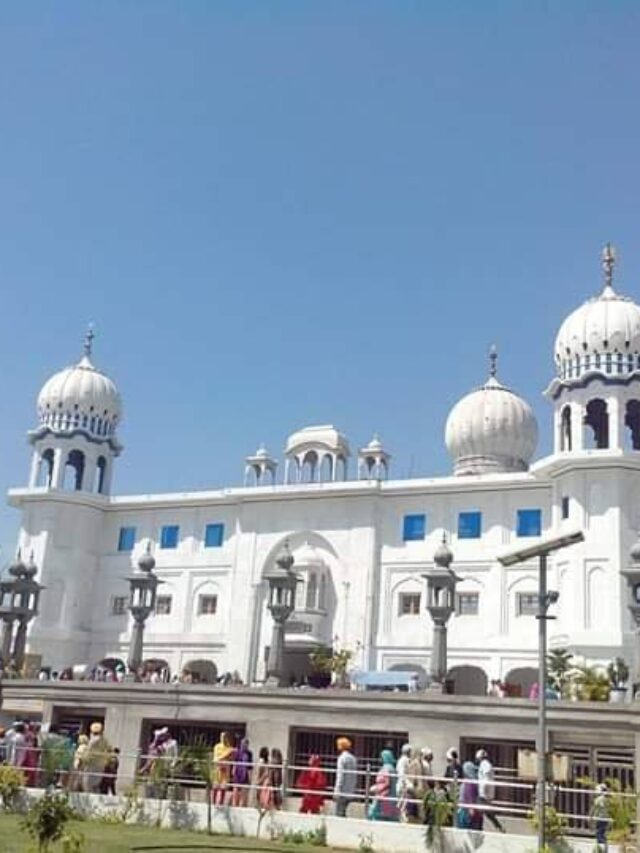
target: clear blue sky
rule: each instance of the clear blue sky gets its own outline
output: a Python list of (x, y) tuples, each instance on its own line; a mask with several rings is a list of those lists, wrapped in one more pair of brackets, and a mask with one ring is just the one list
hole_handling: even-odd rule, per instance
[[(245, 455), (263, 441), (280, 457), (286, 434), (308, 423), (333, 422), (346, 432), (355, 450), (378, 430), (393, 455), (393, 470), (398, 476), (446, 473), (450, 466), (442, 443), (445, 418), (455, 400), (486, 378), (486, 347), (495, 340), (500, 350), (499, 376), (533, 403), (541, 423), (540, 455), (549, 449), (550, 407), (540, 395), (552, 375), (552, 343), (557, 326), (568, 311), (600, 288), (599, 250), (608, 238), (619, 247), (619, 288), (640, 298), (640, 109), (640, 6), (631, 2), (343, 2), (183, 2), (14, 2), (0, 4), (0, 379), (4, 411), (0, 424), (0, 488), (25, 484), (30, 460), (24, 433), (35, 424), (34, 400), (47, 376), (78, 358), (87, 321), (96, 323), (95, 362), (116, 379), (125, 401), (124, 454), (117, 464), (116, 491), (149, 492), (239, 484)], [(17, 517), (5, 507), (0, 515), (0, 542), (12, 549)]]

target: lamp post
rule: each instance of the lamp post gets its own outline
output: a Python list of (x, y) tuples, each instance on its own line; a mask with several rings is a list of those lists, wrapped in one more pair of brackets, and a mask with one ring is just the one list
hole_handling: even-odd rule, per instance
[(640, 686), (640, 537), (632, 547), (629, 553), (631, 564), (629, 568), (621, 572), (627, 583), (627, 607), (632, 617), (635, 628), (634, 654), (632, 684), (632, 698), (636, 699), (636, 692)]
[(455, 588), (459, 579), (450, 567), (453, 560), (453, 554), (447, 543), (446, 534), (443, 534), (442, 542), (434, 554), (434, 568), (423, 575), (427, 583), (427, 609), (433, 622), (433, 635), (432, 650), (430, 660), (430, 684), (436, 689), (443, 690), (448, 669), (447, 662), (447, 624), (455, 609)]
[(127, 664), (130, 672), (135, 676), (140, 668), (143, 658), (143, 645), (144, 629), (146, 621), (155, 608), (157, 588), (162, 581), (154, 573), (155, 561), (150, 549), (149, 541), (145, 552), (139, 559), (136, 570), (127, 578), (130, 588), (130, 598), (128, 608), (133, 618), (133, 623)]
[(300, 579), (293, 570), (294, 558), (290, 551), (288, 542), (285, 542), (282, 552), (275, 561), (276, 566), (264, 576), (268, 583), (268, 602), (267, 607), (273, 618), (272, 638), (267, 663), (267, 675), (266, 682), (268, 686), (282, 686), (284, 673), (284, 645), (285, 623), (295, 608), (295, 599), (296, 587)]
[[(24, 661), (28, 626), (30, 621), (37, 615), (40, 595), (44, 587), (34, 579), (38, 570), (32, 553), (27, 564), (22, 561), (19, 551), (15, 562), (9, 568), (10, 579), (0, 581), (0, 617), (3, 622), (2, 645), (2, 659), (5, 666), (12, 660), (17, 671), (21, 671)], [(17, 621), (18, 628), (13, 638), (14, 625)]]
[(584, 535), (581, 530), (576, 531), (556, 537), (544, 539), (531, 547), (515, 550), (498, 557), (498, 561), (506, 567), (537, 558), (539, 562), (538, 585), (538, 610), (536, 616), (538, 623), (538, 729), (536, 741), (537, 763), (537, 778), (536, 807), (538, 823), (538, 851), (544, 851), (546, 844), (546, 815), (545, 811), (548, 775), (547, 751), (546, 686), (547, 620), (556, 617), (548, 616), (549, 605), (557, 603), (559, 593), (547, 590), (547, 559), (549, 554), (584, 540)]

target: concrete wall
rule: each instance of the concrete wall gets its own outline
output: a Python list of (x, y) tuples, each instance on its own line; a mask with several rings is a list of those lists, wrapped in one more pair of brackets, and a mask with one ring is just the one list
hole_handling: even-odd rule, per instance
[[(414, 853), (425, 848), (424, 827), (327, 816), (311, 816), (288, 812), (268, 813), (258, 827), (259, 813), (255, 808), (218, 807), (213, 809), (212, 829), (215, 833), (254, 837), (279, 837), (285, 832), (312, 832), (324, 827), (328, 846), (346, 849), (359, 849), (363, 840), (367, 841), (376, 853)], [(205, 804), (146, 799), (141, 801), (128, 819), (130, 823), (147, 823), (175, 829), (206, 830), (207, 825), (207, 808)], [(535, 850), (536, 840), (530, 835), (485, 833), (448, 829), (442, 832), (443, 844), (438, 853), (470, 853), (481, 846), (483, 853), (531, 853)], [(121, 815), (127, 806), (125, 798), (84, 794), (71, 794), (70, 798), (75, 808), (88, 816)], [(567, 853), (592, 853), (593, 841), (569, 839)], [(610, 844), (609, 853), (617, 853), (618, 847)], [(31, 792), (31, 797), (40, 796), (42, 792)]]

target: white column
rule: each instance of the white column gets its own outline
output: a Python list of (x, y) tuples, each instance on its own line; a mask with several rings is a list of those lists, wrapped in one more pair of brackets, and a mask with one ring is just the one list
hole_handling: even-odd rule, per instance
[(571, 414), (571, 431), (572, 451), (579, 451), (584, 449), (584, 437), (583, 433), (584, 429), (583, 423), (584, 411), (584, 407), (580, 402), (569, 403)]
[(37, 449), (35, 449), (32, 456), (32, 460), (29, 481), (29, 487), (32, 488), (37, 485), (40, 465), (41, 458), (40, 453)]
[(611, 394), (607, 399), (607, 409), (609, 421), (609, 447), (612, 449), (621, 449), (623, 445), (623, 420), (624, 404), (621, 405), (621, 401), (615, 394)]
[(64, 471), (67, 453), (66, 449), (57, 446), (54, 450), (54, 460), (52, 480), (51, 484), (52, 488), (60, 489), (63, 488), (64, 476)]

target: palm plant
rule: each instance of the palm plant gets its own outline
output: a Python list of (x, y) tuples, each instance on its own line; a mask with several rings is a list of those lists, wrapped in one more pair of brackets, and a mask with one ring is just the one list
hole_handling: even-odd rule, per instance
[(573, 667), (573, 655), (567, 648), (558, 648), (550, 650), (547, 656), (547, 677), (548, 683), (561, 697), (565, 697), (570, 681), (570, 674)]
[(578, 699), (584, 701), (608, 701), (610, 690), (610, 682), (607, 673), (599, 666), (584, 664), (573, 669), (571, 674), (573, 683), (576, 689)]
[(187, 746), (181, 751), (179, 764), (180, 775), (195, 778), (205, 783), (207, 811), (207, 833), (212, 834), (212, 792), (214, 781), (214, 767), (212, 759), (211, 747), (204, 738), (199, 737), (191, 744)]

